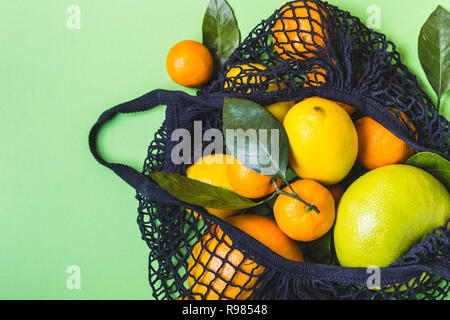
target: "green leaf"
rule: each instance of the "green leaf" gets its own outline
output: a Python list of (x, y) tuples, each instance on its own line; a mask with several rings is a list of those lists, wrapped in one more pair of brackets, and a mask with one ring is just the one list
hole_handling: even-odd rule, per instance
[(324, 255), (328, 257), (332, 257), (332, 236), (331, 232), (329, 232), (323, 236), (315, 241), (311, 242), (311, 245), (319, 252)]
[(256, 172), (267, 176), (278, 177), (285, 180), (288, 160), (289, 141), (285, 129), (273, 115), (263, 107), (258, 104), (248, 100), (233, 98), (225, 98), (223, 110), (223, 131), (228, 151), (236, 157), (241, 164)]
[(236, 20), (232, 10), (225, 0), (211, 0), (205, 13), (202, 26), (203, 38), (203, 43), (211, 52), (214, 58), (215, 66), (218, 68), (224, 64), (224, 63), (235, 49), (239, 46), (240, 40), (240, 31)]
[(253, 202), (248, 199), (241, 196), (234, 192), (224, 188), (210, 185), (175, 173), (159, 172), (149, 172), (150, 177), (170, 194), (180, 200), (195, 205), (210, 208), (229, 210), (241, 210), (258, 206), (262, 204), (262, 202), (258, 203)]
[(303, 243), (303, 247), (305, 252), (307, 256), (311, 262), (315, 262), (320, 261), (329, 264), (336, 264), (338, 263), (334, 253), (333, 236), (332, 231), (330, 231), (320, 238), (311, 242)]
[(437, 154), (428, 152), (422, 152), (424, 153), (419, 153), (413, 156), (404, 163), (406, 164), (420, 168), (430, 173), (445, 185), (448, 190), (450, 190), (450, 162)]
[(438, 100), (438, 111), (439, 109), (440, 100), (450, 89), (450, 16), (449, 12), (439, 5), (435, 11), (430, 16), (421, 29), (419, 37), (418, 46), (419, 59), (423, 69), (433, 89), (436, 93)]

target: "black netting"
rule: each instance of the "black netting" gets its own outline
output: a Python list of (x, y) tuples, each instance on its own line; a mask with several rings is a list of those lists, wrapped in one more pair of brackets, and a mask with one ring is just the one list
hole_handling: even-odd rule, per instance
[[(348, 13), (321, 1), (295, 1), (287, 4), (257, 26), (230, 57), (215, 80), (199, 92), (198, 97), (175, 100), (167, 102), (166, 120), (151, 144), (144, 167), (144, 174), (149, 170), (185, 173), (187, 165), (175, 166), (169, 156), (173, 146), (170, 135), (178, 127), (193, 133), (195, 121), (202, 121), (202, 130), (222, 127), (221, 108), (224, 96), (243, 97), (266, 105), (280, 101), (300, 101), (306, 97), (317, 96), (332, 99), (356, 108), (353, 118), (367, 115), (373, 118), (409, 144), (417, 151), (432, 151), (449, 159), (449, 134), (448, 121), (437, 113), (431, 100), (421, 88), (416, 78), (402, 62), (394, 44), (386, 40), (386, 36), (369, 29)], [(208, 213), (203, 209), (173, 199), (155, 185), (152, 193), (138, 192), (139, 209), (138, 222), (143, 238), (150, 248), (149, 263), (149, 280), (155, 299), (174, 299), (179, 298), (202, 299), (442, 299), (448, 295), (450, 288), (449, 260), (450, 238), (448, 224), (439, 228), (415, 246), (400, 260), (381, 270), (382, 286), (376, 289), (367, 289), (367, 270), (362, 268), (343, 268), (336, 264), (335, 257), (321, 257), (305, 243), (300, 244), (307, 258), (305, 263), (298, 263), (284, 259), (244, 233)], [(345, 181), (349, 184), (365, 171), (356, 165)], [(193, 161), (201, 154), (195, 153)]]
[[(436, 265), (448, 269), (450, 253), (450, 232), (448, 225), (437, 229), (425, 239), (414, 247), (401, 259), (388, 268), (383, 268), (383, 279), (387, 279), (382, 290), (368, 289), (364, 281), (368, 278), (364, 270), (338, 267), (336, 258), (320, 256), (309, 250), (307, 244), (301, 244), (308, 262), (300, 264), (277, 257), (274, 264), (272, 259), (266, 259), (270, 252), (262, 252), (252, 247), (252, 241), (243, 234), (200, 208), (196, 208), (199, 216), (194, 215), (180, 206), (164, 204), (164, 201), (152, 200), (138, 194), (139, 206), (138, 222), (144, 239), (150, 248), (149, 265), (150, 283), (155, 299), (174, 299), (180, 297), (187, 297), (191, 299), (382, 299), (442, 299), (448, 295), (450, 288), (450, 280), (434, 274), (426, 265)], [(150, 147), (145, 169), (154, 171), (161, 168), (165, 160), (163, 138), (167, 135), (163, 126)]]
[[(433, 270), (443, 268), (448, 271), (450, 252), (450, 230), (447, 225), (437, 229), (414, 247), (401, 259), (387, 268), (382, 268), (383, 289), (368, 289), (365, 281), (368, 277), (366, 269), (338, 267), (336, 257), (324, 256), (310, 249), (306, 243), (301, 244), (307, 263), (298, 263), (285, 260), (266, 248), (254, 246), (254, 240), (215, 217), (200, 208), (195, 210), (202, 215), (195, 215), (178, 205), (168, 205), (159, 200), (150, 200), (146, 197), (138, 194), (139, 206), (138, 222), (144, 239), (150, 248), (149, 263), (149, 279), (155, 299), (175, 299), (179, 297), (193, 299), (443, 299), (450, 293), (450, 280), (436, 274)], [(163, 125), (150, 147), (144, 172), (160, 170), (165, 162), (163, 138), (167, 134)]]
[[(313, 1), (295, 1), (287, 4), (257, 26), (230, 57), (216, 81), (202, 90), (201, 95), (211, 95), (224, 94), (250, 98), (267, 105), (275, 100), (300, 100), (306, 97), (317, 95), (333, 99), (337, 97), (383, 124), (401, 138), (420, 151), (427, 149), (448, 156), (449, 152), (449, 130), (447, 120), (436, 112), (432, 101), (421, 88), (416, 78), (401, 61), (400, 55), (392, 42), (387, 41), (385, 35), (376, 32), (363, 25), (358, 18), (325, 2)], [(405, 114), (408, 120), (406, 124), (401, 112)]]

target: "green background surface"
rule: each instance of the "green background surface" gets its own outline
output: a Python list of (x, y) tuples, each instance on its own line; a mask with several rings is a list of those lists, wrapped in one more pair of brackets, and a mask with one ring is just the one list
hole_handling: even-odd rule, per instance
[[(201, 41), (202, 17), (209, 0), (69, 0), (55, 0), (37, 1), (12, 0), (0, 2), (0, 143), (0, 299), (152, 299), (147, 279), (148, 248), (141, 239), (137, 224), (135, 192), (112, 173), (95, 162), (88, 150), (87, 137), (90, 128), (103, 110), (157, 88), (184, 90), (171, 81), (165, 70), (165, 57), (170, 47), (177, 42), (186, 39)], [(378, 5), (381, 10), (381, 29), (397, 46), (405, 63), (415, 72), (428, 92), (433, 94), (418, 62), (417, 39), (421, 25), (439, 3), (450, 10), (450, 0), (336, 0), (330, 2), (367, 21), (369, 5)], [(102, 130), (100, 136), (101, 152), (107, 160), (124, 162), (140, 170), (149, 143), (163, 119), (165, 109), (161, 106), (154, 110), (137, 115), (118, 116)], [(262, 20), (283, 4), (285, 0), (228, 0), (236, 14), (243, 38)], [(67, 288), (67, 267), (78, 265), (81, 271), (81, 288), (73, 291)], [(81, 8), (81, 29), (69, 30), (66, 24), (68, 17), (67, 8), (73, 4)]]

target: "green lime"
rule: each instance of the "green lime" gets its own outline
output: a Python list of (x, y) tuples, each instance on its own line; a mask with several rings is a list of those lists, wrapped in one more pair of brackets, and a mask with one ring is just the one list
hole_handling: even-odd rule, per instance
[(347, 189), (339, 204), (334, 232), (335, 249), (340, 265), (348, 267), (367, 267), (371, 266), (386, 267), (403, 256), (412, 246), (421, 240), (435, 228), (443, 226), (450, 217), (450, 195), (445, 186), (430, 174), (423, 170), (409, 165), (389, 165), (370, 171), (358, 179)]

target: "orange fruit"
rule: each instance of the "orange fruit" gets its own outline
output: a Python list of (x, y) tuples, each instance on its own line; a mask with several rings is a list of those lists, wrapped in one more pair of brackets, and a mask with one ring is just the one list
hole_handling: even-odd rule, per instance
[[(188, 284), (192, 294), (192, 298), (198, 300), (241, 299), (243, 300), (249, 297), (253, 291), (258, 276), (264, 271), (264, 267), (260, 266), (252, 260), (244, 258), (244, 254), (240, 251), (231, 249), (232, 243), (228, 236), (224, 235), (222, 230), (217, 226), (213, 226), (211, 233), (206, 234), (194, 247), (190, 256), (188, 266)], [(231, 284), (226, 283), (233, 279)]]
[(288, 4), (280, 10), (281, 17), (276, 21), (272, 29), (273, 33), (273, 41), (275, 49), (282, 59), (302, 59), (316, 57), (316, 53), (325, 48), (325, 42), (328, 36), (326, 32), (326, 27), (325, 20), (327, 15), (317, 2), (307, 1), (299, 1)]
[[(359, 144), (358, 156), (358, 160), (361, 165), (370, 170), (383, 166), (394, 164), (399, 164), (403, 163), (414, 154), (414, 149), (407, 144), (402, 140), (396, 136), (383, 126), (368, 116), (359, 119), (354, 123), (357, 131)], [(406, 115), (402, 112), (401, 114), (405, 121), (408, 121)], [(414, 131), (416, 129), (412, 126)]]
[(285, 235), (273, 219), (265, 216), (253, 214), (247, 214), (245, 215), (239, 215), (227, 218), (227, 222), (246, 233), (279, 255), (289, 260), (300, 262), (303, 262), (303, 255), (299, 246)]
[[(304, 87), (315, 86), (320, 86), (326, 82), (325, 78), (327, 74), (326, 70), (322, 68), (316, 66), (312, 71), (306, 74), (306, 78), (310, 81), (304, 83)], [(339, 105), (350, 115), (352, 115), (357, 109), (349, 105), (345, 104), (341, 102), (335, 101), (338, 105)]]
[(199, 88), (208, 82), (213, 72), (213, 59), (211, 54), (207, 48), (202, 44), (196, 41), (189, 40), (185, 40), (174, 45), (169, 51), (166, 61), (166, 69), (171, 79), (178, 84), (186, 87), (195, 88)]
[(306, 74), (306, 78), (310, 81), (304, 83), (304, 87), (309, 87), (310, 85), (315, 86), (320, 86), (326, 82), (325, 78), (327, 74), (326, 70), (315, 65), (310, 72)]
[[(262, 198), (271, 194), (275, 192), (275, 187), (272, 182), (272, 177), (262, 175), (251, 170), (243, 165), (236, 159), (234, 163), (227, 166), (227, 171), (228, 179), (230, 183), (233, 190), (240, 195), (247, 198), (254, 199), (258, 198)], [(282, 182), (282, 179), (276, 179), (278, 186), (281, 186)]]
[[(187, 168), (186, 175), (189, 178), (218, 187), (221, 187), (233, 191), (233, 189), (228, 178), (227, 169), (230, 164), (235, 162), (235, 158), (231, 155), (219, 154), (213, 154), (201, 158), (195, 163)], [(239, 212), (235, 210), (229, 210), (213, 208), (205, 208), (209, 213), (223, 219)], [(197, 216), (196, 211), (193, 215)], [(190, 212), (189, 208), (187, 211)]]
[(343, 102), (336, 101), (336, 103), (342, 107), (349, 115), (351, 115), (355, 112), (356, 112), (357, 109), (356, 108), (351, 106), (347, 104), (341, 103)]
[[(239, 249), (232, 249), (233, 242), (222, 230), (219, 226), (213, 225), (210, 231), (194, 247), (188, 262), (188, 284), (194, 299), (205, 299), (209, 300), (226, 299), (245, 299), (251, 296), (257, 284), (258, 277), (263, 273), (264, 267), (246, 256)], [(298, 245), (281, 231), (273, 219), (264, 216), (249, 214), (228, 218), (226, 221), (248, 234), (284, 258), (299, 262), (304, 261), (302, 252)]]
[(328, 186), (326, 187), (331, 193), (335, 202), (335, 206), (337, 207), (345, 191), (343, 187), (339, 184), (335, 184), (335, 185)]
[[(278, 225), (283, 232), (292, 239), (305, 242), (316, 240), (326, 234), (332, 228), (335, 218), (335, 202), (331, 193), (329, 190), (314, 180), (306, 179), (294, 182), (291, 185), (295, 192), (306, 202), (317, 207), (321, 214), (319, 214), (308, 206), (293, 197), (285, 195), (279, 195), (275, 202), (273, 209), (275, 219)], [(285, 187), (283, 191), (293, 194), (289, 187)]]

